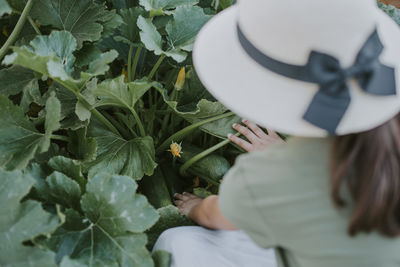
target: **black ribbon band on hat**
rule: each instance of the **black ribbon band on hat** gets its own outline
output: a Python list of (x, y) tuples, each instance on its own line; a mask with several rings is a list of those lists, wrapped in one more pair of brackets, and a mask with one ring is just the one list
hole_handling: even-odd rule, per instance
[(379, 61), (379, 57), (382, 52), (384, 47), (379, 38), (376, 28), (358, 53), (355, 63), (350, 68), (342, 68), (339, 60), (330, 55), (315, 51), (311, 51), (306, 65), (293, 65), (278, 61), (266, 55), (258, 49), (246, 38), (239, 25), (237, 25), (238, 38), (242, 47), (251, 58), (262, 66), (271, 71), (286, 77), (306, 82), (315, 83), (319, 85), (319, 90), (316, 94), (303, 117), (307, 121), (314, 125), (326, 130), (332, 135), (334, 135), (338, 126), (350, 104), (351, 98), (347, 81), (353, 78), (357, 80), (361, 88), (367, 93), (381, 96), (396, 95), (395, 69), (391, 67), (384, 65)]

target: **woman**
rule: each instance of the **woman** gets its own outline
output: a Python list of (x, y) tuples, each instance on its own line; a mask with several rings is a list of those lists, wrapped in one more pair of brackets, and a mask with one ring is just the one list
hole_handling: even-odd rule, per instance
[[(200, 225), (210, 229), (223, 230), (242, 229), (260, 248), (275, 248), (279, 266), (304, 267), (362, 266), (381, 267), (400, 266), (400, 163), (400, 81), (400, 32), (398, 26), (377, 8), (375, 0), (337, 0), (333, 1), (305, 0), (270, 1), (260, 0), (243, 0), (212, 19), (200, 32), (194, 48), (194, 63), (200, 78), (210, 92), (230, 109), (262, 126), (292, 135), (288, 142), (273, 144), (263, 150), (240, 156), (234, 166), (225, 177), (219, 195), (200, 200), (188, 194), (178, 195), (176, 203), (181, 210)], [(196, 259), (206, 258), (209, 251), (195, 249), (198, 244), (213, 244), (212, 234), (206, 241), (178, 227), (168, 231), (160, 237), (159, 247), (172, 251), (173, 263), (176, 267), (188, 252)], [(232, 252), (232, 258), (217, 258), (218, 253), (211, 254), (215, 261), (211, 266), (262, 266), (250, 262), (250, 251), (243, 262)], [(247, 244), (238, 248), (249, 248), (258, 258), (268, 250), (259, 251)], [(193, 243), (193, 251), (189, 245), (178, 244), (200, 239), (203, 243)], [(199, 260), (185, 266), (203, 266)], [(235, 245), (233, 241), (227, 245), (233, 252)], [(184, 233), (185, 239), (176, 238)], [(222, 231), (235, 234), (239, 231)]]

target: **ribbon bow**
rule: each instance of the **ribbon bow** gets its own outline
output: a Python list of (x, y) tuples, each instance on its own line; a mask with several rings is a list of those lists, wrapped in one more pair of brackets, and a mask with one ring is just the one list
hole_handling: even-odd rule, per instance
[(395, 69), (382, 64), (379, 59), (384, 47), (380, 40), (376, 28), (359, 52), (354, 64), (348, 68), (343, 68), (338, 59), (330, 55), (314, 51), (310, 53), (308, 63), (304, 66), (293, 65), (278, 61), (266, 55), (255, 47), (245, 36), (238, 25), (238, 35), (240, 43), (249, 56), (258, 63), (269, 70), (281, 75), (297, 80), (319, 84), (319, 90), (316, 94), (303, 117), (307, 121), (323, 129), (327, 130), (330, 134), (334, 135), (338, 126), (350, 104), (351, 98), (348, 83), (348, 79), (357, 79), (361, 89), (370, 94), (383, 96), (396, 94)]
[(329, 55), (313, 51), (311, 52), (308, 63), (305, 67), (309, 76), (308, 80), (318, 83), (320, 87), (303, 118), (315, 125), (327, 130), (330, 134), (334, 134), (350, 103), (351, 99), (348, 84), (348, 80), (353, 78), (357, 80), (361, 89), (370, 94), (383, 96), (396, 94), (395, 69), (382, 64), (378, 59), (383, 50), (383, 46), (379, 38), (376, 29), (361, 49), (354, 64), (348, 68), (342, 68), (339, 61), (335, 58)]

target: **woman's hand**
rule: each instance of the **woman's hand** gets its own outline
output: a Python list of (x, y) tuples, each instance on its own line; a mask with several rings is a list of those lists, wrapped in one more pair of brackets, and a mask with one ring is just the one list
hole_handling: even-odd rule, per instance
[(271, 130), (267, 130), (269, 134), (267, 134), (259, 127), (254, 123), (248, 120), (244, 119), (241, 121), (248, 127), (245, 127), (239, 124), (233, 124), (233, 128), (247, 138), (251, 142), (248, 142), (243, 139), (236, 136), (232, 134), (229, 134), (228, 137), (231, 141), (248, 152), (262, 150), (274, 143), (283, 142), (280, 136), (275, 132)]
[(192, 194), (185, 192), (181, 193), (183, 194), (178, 194), (178, 193), (174, 195), (175, 199), (174, 203), (182, 214), (190, 218), (190, 212), (204, 200)]
[(218, 199), (218, 195), (212, 195), (204, 199), (198, 197), (189, 193), (185, 192), (182, 194), (174, 194), (175, 199), (174, 203), (177, 206), (181, 213), (185, 215), (201, 226), (212, 229), (229, 230), (235, 230), (236, 228), (224, 217), (219, 208)]

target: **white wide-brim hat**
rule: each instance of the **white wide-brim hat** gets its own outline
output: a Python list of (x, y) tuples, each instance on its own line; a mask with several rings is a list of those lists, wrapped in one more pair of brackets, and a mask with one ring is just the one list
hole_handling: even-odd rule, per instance
[[(262, 126), (291, 135), (317, 137), (355, 133), (372, 129), (392, 118), (400, 111), (400, 28), (394, 21), (376, 6), (376, 0), (277, 0), (239, 0), (238, 3), (218, 14), (205, 25), (197, 36), (193, 52), (193, 60), (198, 76), (210, 93), (227, 107), (242, 117), (252, 120)], [(338, 60), (343, 70), (335, 70), (342, 73), (354, 66), (361, 50), (375, 31), (384, 49), (379, 53), (378, 60), (387, 71), (385, 75), (371, 74), (375, 79), (371, 84), (375, 93), (366, 92), (361, 85), (360, 79), (351, 74), (342, 83), (349, 94), (349, 104), (339, 108), (333, 104), (334, 113), (339, 109), (343, 109), (344, 114), (332, 132), (320, 125), (331, 124), (330, 105), (343, 96), (343, 91), (325, 92), (317, 103), (313, 103), (315, 96), (321, 92), (321, 84), (292, 78), (278, 73), (274, 70), (274, 66), (264, 66), (262, 60), (277, 61), (279, 66), (287, 64), (303, 67), (307, 65), (311, 54), (316, 52)], [(320, 123), (305, 119), (306, 112), (315, 113), (308, 117), (316, 117)], [(382, 86), (383, 94), (375, 92)], [(260, 53), (261, 60), (256, 61)], [(238, 40), (241, 33), (242, 39)]]

